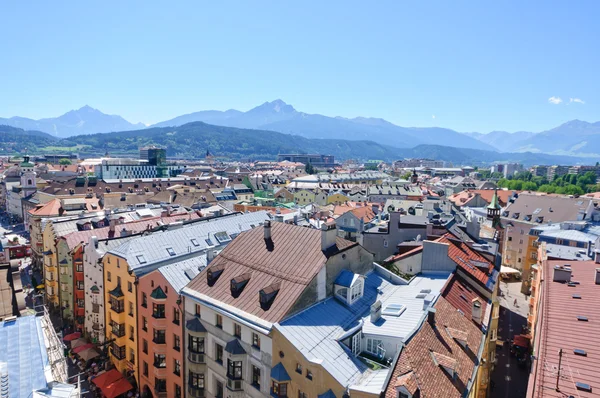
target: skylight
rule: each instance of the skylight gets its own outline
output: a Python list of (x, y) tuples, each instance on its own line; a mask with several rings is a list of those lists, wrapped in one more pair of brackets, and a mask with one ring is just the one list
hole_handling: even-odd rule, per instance
[(588, 384), (580, 382), (576, 382), (575, 384), (577, 389), (580, 390), (587, 391), (585, 392), (590, 392), (592, 391), (592, 387)]
[(220, 244), (231, 241), (231, 239), (227, 233), (226, 231), (222, 231), (214, 234), (215, 237)]
[(583, 356), (587, 356), (587, 352), (585, 350), (581, 349), (574, 349), (574, 354), (576, 355)]
[(208, 239), (205, 239), (205, 242), (208, 244), (206, 245), (212, 246), (214, 245), (211, 239), (210, 238), (206, 238)]
[(137, 255), (136, 258), (140, 264), (142, 264), (146, 263), (145, 257), (142, 255)]
[(382, 312), (382, 315), (386, 315), (399, 317), (405, 310), (406, 309), (404, 305), (398, 304), (388, 304), (384, 309)]
[(174, 248), (169, 248), (171, 247), (165, 249), (167, 250), (167, 251), (170, 256), (175, 256), (176, 254), (174, 250), (172, 249)]
[(571, 297), (574, 299), (580, 299), (582, 298), (580, 294), (575, 294)]
[(579, 321), (583, 321), (587, 322), (588, 320), (588, 318), (584, 316), (577, 316), (577, 320)]
[(192, 237), (191, 242), (194, 246), (199, 246), (199, 241), (198, 243), (197, 239), (193, 238)]

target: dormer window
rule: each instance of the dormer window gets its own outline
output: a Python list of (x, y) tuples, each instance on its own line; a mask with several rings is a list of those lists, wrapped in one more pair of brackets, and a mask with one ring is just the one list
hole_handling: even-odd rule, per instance
[(351, 305), (361, 298), (364, 292), (364, 277), (347, 270), (343, 270), (336, 279), (334, 283), (334, 295), (348, 304)]
[(230, 283), (230, 287), (232, 296), (237, 298), (239, 296), (250, 279), (251, 275), (252, 274), (248, 272), (235, 277), (231, 279)]
[(259, 293), (259, 299), (261, 308), (265, 311), (269, 309), (278, 293), (282, 282), (277, 282), (272, 284), (263, 289)]
[(210, 267), (207, 271), (207, 281), (209, 286), (213, 286), (222, 273), (224, 269), (224, 265), (218, 265), (216, 266)]

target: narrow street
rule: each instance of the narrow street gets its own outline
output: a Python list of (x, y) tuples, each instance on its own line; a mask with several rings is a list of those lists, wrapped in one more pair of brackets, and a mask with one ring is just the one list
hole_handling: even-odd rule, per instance
[(521, 286), (521, 282), (508, 283), (500, 282), (500, 290), (502, 294), (499, 299), (501, 305), (498, 332), (498, 341), (504, 342), (503, 346), (497, 348), (496, 356), (497, 362), (492, 378), (492, 382), (494, 387), (490, 395), (493, 398), (520, 398), (526, 396), (527, 386), (529, 374), (529, 368), (520, 366), (517, 362), (517, 358), (510, 353), (510, 343), (514, 336), (520, 334), (523, 326), (526, 326), (528, 308), (527, 297), (520, 292)]

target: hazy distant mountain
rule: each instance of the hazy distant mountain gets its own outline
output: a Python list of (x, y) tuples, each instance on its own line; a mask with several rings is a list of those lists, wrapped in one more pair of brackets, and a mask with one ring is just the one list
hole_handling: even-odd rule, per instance
[(384, 145), (389, 145), (397, 147), (413, 147), (420, 144), (433, 144), (464, 147), (477, 149), (494, 150), (494, 148), (484, 142), (448, 129), (436, 128), (409, 128), (397, 126), (383, 119), (359, 117), (352, 119), (340, 117), (330, 117), (317, 114), (309, 114), (298, 111), (292, 106), (279, 99), (271, 102), (266, 102), (246, 112), (230, 110), (225, 112), (213, 111), (202, 111), (178, 117), (165, 122), (158, 123), (152, 127), (177, 126), (185, 122), (198, 121), (225, 126), (277, 131), (283, 133), (299, 135), (307, 138), (361, 140), (371, 140)]
[(522, 131), (513, 133), (511, 133), (504, 131), (493, 131), (487, 134), (477, 133), (464, 133), (464, 134), (477, 139), (490, 145), (499, 151), (506, 152), (514, 151), (517, 148), (521, 146), (521, 142), (533, 137), (536, 133)]
[(146, 127), (142, 123), (132, 124), (120, 116), (116, 115), (108, 115), (87, 105), (77, 110), (72, 110), (56, 118), (47, 118), (36, 120), (20, 117), (0, 118), (0, 125), (7, 125), (24, 129), (25, 130), (36, 130), (48, 133), (55, 136), (64, 137), (81, 134), (88, 134), (104, 132), (121, 131), (137, 129)]

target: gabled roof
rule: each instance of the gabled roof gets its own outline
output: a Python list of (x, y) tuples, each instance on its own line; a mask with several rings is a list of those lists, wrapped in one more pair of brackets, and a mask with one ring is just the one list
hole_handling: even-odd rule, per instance
[[(293, 306), (302, 293), (325, 264), (328, 258), (321, 248), (321, 231), (282, 223), (271, 223), (271, 241), (265, 241), (263, 227), (253, 229), (243, 233), (234, 240), (187, 286), (183, 289), (183, 293), (193, 296), (205, 296), (218, 305), (232, 306), (239, 310), (268, 322), (276, 322), (281, 320)], [(281, 280), (280, 290), (273, 304), (267, 311), (259, 305), (259, 291)], [(233, 297), (230, 288), (230, 281), (235, 277), (250, 272), (251, 278), (237, 297)], [(358, 244), (337, 237), (336, 244), (327, 254), (331, 256)], [(214, 267), (223, 267), (222, 273), (212, 286), (208, 284), (206, 273)]]
[(445, 288), (442, 293), (442, 296), (454, 307), (465, 315), (468, 319), (472, 319), (472, 301), (475, 299), (479, 299), (481, 306), (482, 318), (483, 326), (487, 327), (491, 308), (488, 302), (488, 299), (475, 288), (470, 286), (469, 282), (462, 277), (456, 274), (454, 274), (449, 280)]
[[(415, 387), (414, 382), (405, 379), (413, 376), (407, 376), (411, 371), (416, 378), (416, 385), (421, 397), (434, 397), (457, 398), (466, 396), (466, 389), (473, 374), (473, 370), (479, 361), (477, 357), (483, 338), (483, 334), (476, 325), (470, 322), (444, 298), (440, 297), (435, 305), (435, 327), (427, 321), (423, 322), (422, 327), (403, 349), (392, 371), (392, 375), (389, 383), (385, 390), (385, 398), (397, 398), (397, 383), (411, 384), (411, 389)], [(467, 342), (468, 348), (464, 348), (443, 330), (444, 326), (465, 330), (467, 334)], [(447, 372), (443, 367), (455, 370), (455, 379), (448, 377)]]

